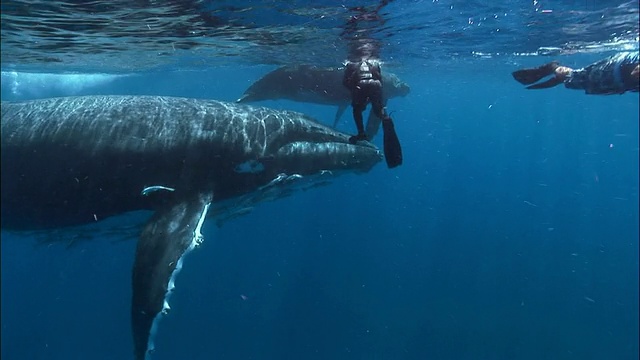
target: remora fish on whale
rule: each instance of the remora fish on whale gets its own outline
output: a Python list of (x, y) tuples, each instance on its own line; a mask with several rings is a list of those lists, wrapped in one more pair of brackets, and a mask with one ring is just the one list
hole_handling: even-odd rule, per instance
[(1, 132), (1, 204), (2, 228), (8, 230), (32, 230), (55, 229), (91, 223), (115, 215), (143, 209), (155, 211), (141, 231), (133, 264), (131, 317), (135, 360), (146, 359), (153, 349), (153, 337), (159, 318), (169, 310), (168, 297), (174, 288), (175, 276), (182, 266), (183, 255), (202, 242), (201, 229), (206, 216), (226, 215), (249, 208), (256, 203), (288, 195), (292, 189), (310, 187), (342, 172), (366, 172), (382, 159), (380, 152), (371, 144), (350, 144), (346, 135), (321, 124), (300, 113), (206, 100), (148, 96), (87, 96), (38, 100), (18, 103), (2, 103)]
[[(333, 128), (337, 126), (339, 120), (346, 109), (351, 103), (351, 96), (348, 89), (342, 83), (344, 69), (335, 67), (319, 67), (311, 65), (290, 65), (281, 67), (268, 73), (251, 85), (236, 102), (251, 102), (267, 100), (287, 99), (295, 101), (338, 106), (334, 121)], [(400, 96), (406, 96), (410, 91), (410, 87), (395, 75), (387, 72), (383, 72), (383, 92), (385, 104), (388, 99)], [(370, 111), (366, 132), (371, 140), (377, 133), (381, 120)]]

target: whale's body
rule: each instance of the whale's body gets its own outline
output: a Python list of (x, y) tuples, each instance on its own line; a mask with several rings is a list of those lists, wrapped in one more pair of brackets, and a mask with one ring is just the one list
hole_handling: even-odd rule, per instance
[(153, 210), (153, 215), (143, 228), (138, 242), (133, 270), (132, 325), (136, 360), (145, 359), (153, 348), (152, 337), (158, 318), (170, 308), (167, 302), (184, 255), (202, 241), (201, 228), (206, 216), (231, 216), (235, 209), (244, 209), (258, 202), (278, 198), (295, 187), (311, 186), (316, 179), (325, 179), (343, 171), (366, 172), (382, 159), (378, 150), (369, 144), (351, 145), (346, 135), (318, 123), (302, 114), (207, 100), (144, 96), (88, 96), (48, 99), (17, 103), (2, 103), (1, 152), (2, 228), (10, 230), (34, 230), (53, 229), (96, 222), (108, 217), (138, 210)]

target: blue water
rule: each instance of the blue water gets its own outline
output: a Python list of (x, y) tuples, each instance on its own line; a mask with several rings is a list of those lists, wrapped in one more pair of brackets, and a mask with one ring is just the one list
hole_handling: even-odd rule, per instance
[[(171, 299), (172, 312), (161, 321), (153, 359), (638, 359), (639, 303), (638, 93), (595, 97), (560, 87), (542, 91), (526, 91), (509, 74), (517, 68), (538, 65), (550, 59), (542, 56), (496, 56), (451, 63), (423, 60), (394, 58), (392, 71), (411, 85), (410, 95), (388, 102), (404, 149), (405, 165), (391, 171), (381, 164), (367, 174), (342, 176), (329, 185), (259, 206), (252, 213), (230, 221), (219, 228), (212, 222), (204, 223), (205, 244), (187, 256)], [(130, 359), (133, 347), (130, 331), (131, 269), (136, 242), (107, 237), (90, 242), (39, 244), (32, 236), (2, 232), (1, 355), (5, 359)], [(3, 58), (2, 100), (88, 94), (159, 94), (235, 101), (252, 82), (277, 66), (270, 64), (237, 65), (232, 61), (206, 69), (142, 70), (116, 78), (81, 74), (76, 78), (24, 73)], [(302, 111), (330, 125), (335, 112), (333, 107), (278, 100), (262, 102), (264, 106)], [(557, 56), (565, 65), (581, 67), (612, 53), (604, 51)], [(355, 131), (348, 112), (338, 127), (346, 132)], [(49, 74), (68, 72), (62, 65), (58, 71), (43, 63)], [(381, 135), (373, 141), (381, 147)]]

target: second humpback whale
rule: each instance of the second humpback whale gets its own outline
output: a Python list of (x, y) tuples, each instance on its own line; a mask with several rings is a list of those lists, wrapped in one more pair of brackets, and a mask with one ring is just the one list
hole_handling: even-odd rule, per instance
[[(339, 120), (344, 112), (351, 102), (351, 96), (347, 88), (342, 85), (343, 68), (321, 67), (310, 65), (298, 65), (294, 66), (284, 66), (270, 72), (251, 85), (236, 102), (251, 102), (267, 100), (286, 99), (295, 101), (331, 105), (337, 105), (338, 109), (336, 113), (333, 126), (336, 127)], [(391, 73), (383, 72), (383, 93), (386, 99), (401, 96), (406, 96), (410, 91), (410, 87), (395, 75)], [(381, 119), (370, 113), (366, 131), (371, 140), (378, 131)]]
[(297, 188), (306, 189), (343, 172), (366, 172), (383, 159), (376, 147), (369, 144), (350, 144), (346, 135), (321, 124), (300, 113), (207, 100), (148, 96), (88, 96), (46, 99), (16, 103), (2, 103), (1, 132), (1, 205), (2, 228), (8, 230), (48, 230), (93, 223), (109, 217), (138, 210), (150, 210), (154, 213), (141, 230), (133, 265), (131, 315), (135, 360), (146, 359), (154, 348), (153, 337), (158, 321), (169, 309), (168, 298), (175, 286), (175, 276), (182, 266), (183, 256), (202, 241), (201, 229), (206, 217), (223, 217), (250, 208), (257, 203), (285, 196)]

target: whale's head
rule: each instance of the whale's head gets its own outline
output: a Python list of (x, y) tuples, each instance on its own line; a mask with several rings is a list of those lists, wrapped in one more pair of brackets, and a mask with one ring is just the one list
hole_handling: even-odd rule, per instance
[(310, 175), (329, 172), (336, 173), (352, 172), (361, 173), (366, 172), (382, 160), (381, 152), (373, 144), (366, 142), (351, 144), (348, 135), (322, 124), (305, 114), (289, 111), (274, 112), (265, 108), (259, 108), (252, 111), (258, 118), (247, 119), (241, 131), (246, 156), (233, 168), (236, 173), (259, 173), (263, 171), (272, 175), (284, 173), (289, 174)]
[(330, 182), (337, 176), (348, 173), (364, 173), (370, 170), (384, 158), (378, 148), (369, 142), (350, 143), (348, 135), (326, 126), (303, 114), (290, 111), (276, 111), (266, 108), (236, 105), (235, 115), (250, 114), (240, 125), (231, 126), (236, 130), (225, 135), (237, 150), (232, 152), (237, 155), (230, 157), (234, 161), (228, 164), (223, 176), (216, 179), (220, 190), (218, 194), (226, 198), (249, 196), (250, 200), (236, 202), (242, 208), (261, 201), (265, 198), (260, 193), (268, 192), (268, 200), (288, 195), (292, 189), (305, 189)]
[(281, 141), (275, 141), (272, 148), (267, 150), (273, 155), (276, 166), (286, 170), (302, 174), (314, 174), (325, 171), (340, 172), (355, 172), (359, 173), (366, 172), (383, 159), (379, 149), (369, 142), (350, 143), (348, 135), (322, 124), (303, 114), (296, 114), (291, 118), (290, 123), (282, 133), (276, 132), (276, 137), (280, 137)]
[(292, 68), (285, 66), (286, 67), (281, 67), (267, 74), (252, 84), (236, 102), (239, 103), (247, 103), (267, 100), (271, 100), (288, 97), (288, 94), (299, 85), (299, 80), (300, 76), (296, 73), (292, 71)]
[(390, 73), (383, 73), (383, 84), (384, 88), (383, 90), (385, 95), (390, 98), (399, 96), (404, 97), (410, 93), (410, 88), (407, 83), (402, 81), (399, 77), (394, 74)]

